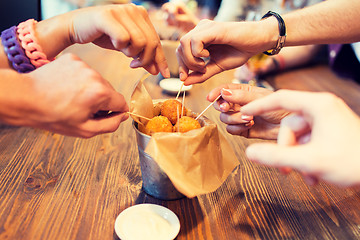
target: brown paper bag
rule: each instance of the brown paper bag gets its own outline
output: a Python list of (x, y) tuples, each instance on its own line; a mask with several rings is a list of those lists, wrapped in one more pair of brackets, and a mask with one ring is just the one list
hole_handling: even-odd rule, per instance
[[(154, 133), (151, 138), (145, 150), (145, 152), (151, 156), (159, 166), (167, 175), (177, 190), (189, 198), (212, 192), (219, 188), (229, 175), (239, 163), (232, 149), (225, 139), (219, 132), (215, 123), (203, 117), (202, 124), (202, 128), (193, 130), (185, 133)], [(130, 111), (145, 117), (151, 118), (159, 114), (158, 108), (154, 107), (152, 99), (141, 82), (139, 82), (134, 91), (131, 98)], [(144, 127), (146, 124), (146, 120), (132, 116), (134, 120), (138, 123), (139, 130), (145, 132)]]

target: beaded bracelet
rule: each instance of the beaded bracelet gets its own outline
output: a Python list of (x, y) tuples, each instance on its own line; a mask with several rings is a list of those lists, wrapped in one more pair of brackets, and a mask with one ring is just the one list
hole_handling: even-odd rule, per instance
[(3, 31), (2, 31), (1, 35), (1, 39), (4, 50), (9, 60), (12, 64), (13, 68), (17, 71), (21, 73), (26, 73), (34, 70), (35, 68), (30, 62), (29, 58), (26, 55), (24, 51), (20, 45), (20, 43), (17, 37), (16, 31), (16, 27), (14, 26), (10, 28)]
[(35, 24), (37, 24), (37, 21), (33, 19), (30, 19), (26, 21), (19, 24), (17, 30), (21, 44), (24, 49), (27, 56), (35, 67), (38, 68), (50, 62), (47, 58), (46, 54), (44, 53), (43, 52), (41, 47), (38, 43), (35, 32)]

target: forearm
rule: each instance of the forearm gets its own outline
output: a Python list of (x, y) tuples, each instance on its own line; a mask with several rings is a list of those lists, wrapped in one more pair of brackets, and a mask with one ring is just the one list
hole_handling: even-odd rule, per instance
[(328, 0), (318, 4), (296, 11), (287, 14), (283, 16), (286, 26), (287, 33), (286, 46), (291, 46), (311, 44), (319, 44), (346, 43), (355, 42), (360, 40), (360, 16), (358, 13), (360, 9), (360, 1), (356, 0), (348, 0), (344, 1), (338, 0)]
[[(286, 36), (285, 46), (294, 46), (316, 44), (347, 43), (360, 41), (360, 16), (358, 12), (360, 9), (360, 1), (356, 0), (349, 0), (345, 1), (335, 0), (329, 0), (312, 6), (286, 14), (282, 16), (285, 22), (286, 28)], [(225, 35), (225, 44), (246, 46), (246, 50), (257, 53), (267, 50), (273, 49), (276, 45), (279, 35), (278, 22), (275, 17), (269, 17), (258, 22), (239, 22), (229, 28), (227, 37)]]
[(71, 34), (74, 14), (77, 10), (73, 11), (65, 14), (59, 15), (52, 18), (41, 21), (36, 25), (36, 32), (39, 43), (47, 57), (51, 59), (58, 55), (64, 49), (72, 44), (71, 38)]
[(28, 112), (33, 110), (29, 101), (32, 95), (31, 90), (31, 80), (27, 74), (21, 74), (9, 69), (0, 69), (0, 121), (8, 124), (17, 125), (26, 125), (26, 117)]
[[(323, 45), (307, 45), (305, 46), (286, 47), (282, 50), (279, 55), (282, 57), (284, 62), (285, 68), (291, 68), (306, 64), (313, 59), (315, 55), (321, 47)], [(276, 57), (278, 56), (273, 56)]]
[[(35, 32), (38, 43), (41, 47), (43, 51), (49, 59), (53, 58), (64, 49), (72, 44), (70, 37), (70, 33), (72, 25), (73, 16), (73, 12), (72, 12), (57, 16), (56, 17), (45, 20), (38, 22), (35, 26)], [(4, 51), (4, 47), (0, 41), (0, 68), (12, 68), (12, 67)]]
[(0, 68), (11, 68), (10, 62), (8, 60), (7, 56), (4, 51), (3, 45), (2, 44), (0, 40)]

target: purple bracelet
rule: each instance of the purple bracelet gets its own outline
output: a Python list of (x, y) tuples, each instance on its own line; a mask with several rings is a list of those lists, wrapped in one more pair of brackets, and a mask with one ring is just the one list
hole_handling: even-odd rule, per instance
[(21, 73), (26, 73), (35, 70), (35, 68), (31, 63), (24, 50), (21, 46), (16, 34), (17, 30), (16, 26), (14, 26), (10, 28), (5, 30), (1, 33), (1, 39), (4, 50), (9, 60), (12, 64), (13, 68), (17, 71)]

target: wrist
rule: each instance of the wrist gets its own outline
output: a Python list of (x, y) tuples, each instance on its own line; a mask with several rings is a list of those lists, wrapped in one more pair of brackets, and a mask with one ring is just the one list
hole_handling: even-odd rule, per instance
[(44, 53), (51, 59), (55, 57), (63, 50), (69, 46), (73, 44), (71, 40), (70, 34), (70, 30), (72, 27), (72, 13), (67, 13), (62, 15), (61, 15), (48, 19), (41, 21), (36, 24), (36, 28), (35, 30), (37, 34), (39, 43), (42, 48)]
[(276, 45), (278, 38), (279, 33), (277, 20), (274, 18), (268, 18), (261, 21), (253, 22), (244, 22), (230, 23), (230, 24), (227, 30), (227, 35), (235, 37), (230, 41), (230, 43), (236, 45), (240, 44), (247, 47), (244, 50), (248, 51), (251, 55), (255, 55), (271, 49)]
[(279, 31), (278, 22), (276, 18), (274, 17), (270, 17), (257, 22), (259, 23), (259, 27), (263, 41), (263, 47), (264, 47), (263, 51), (266, 51), (275, 48), (277, 44), (279, 36)]

